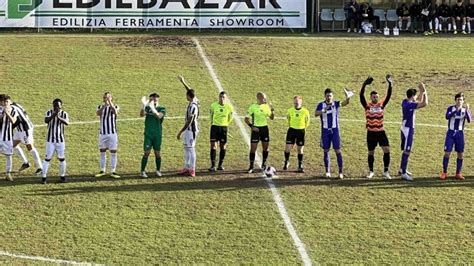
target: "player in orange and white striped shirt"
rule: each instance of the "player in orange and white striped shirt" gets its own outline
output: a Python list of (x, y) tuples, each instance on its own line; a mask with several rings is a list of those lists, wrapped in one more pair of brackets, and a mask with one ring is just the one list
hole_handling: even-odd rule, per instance
[(388, 88), (387, 95), (383, 100), (379, 100), (379, 94), (375, 90), (370, 93), (370, 102), (367, 102), (364, 94), (366, 86), (372, 84), (373, 78), (369, 76), (362, 86), (360, 94), (360, 101), (365, 110), (367, 134), (368, 157), (369, 173), (367, 178), (372, 178), (374, 175), (374, 156), (375, 148), (380, 145), (384, 153), (383, 161), (384, 163), (384, 170), (383, 177), (386, 179), (392, 179), (389, 173), (390, 157), (390, 152), (389, 141), (385, 132), (383, 123), (384, 121), (384, 110), (390, 99), (392, 92), (392, 85), (393, 81), (391, 76), (387, 74), (386, 79), (388, 83)]

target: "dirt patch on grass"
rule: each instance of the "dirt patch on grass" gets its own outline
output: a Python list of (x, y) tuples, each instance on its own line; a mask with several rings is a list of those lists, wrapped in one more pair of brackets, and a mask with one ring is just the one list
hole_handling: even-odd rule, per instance
[(168, 36), (162, 36), (158, 37), (125, 37), (111, 38), (108, 43), (113, 46), (139, 47), (153, 47), (157, 48), (168, 47), (194, 47), (193, 41), (189, 38), (178, 37)]

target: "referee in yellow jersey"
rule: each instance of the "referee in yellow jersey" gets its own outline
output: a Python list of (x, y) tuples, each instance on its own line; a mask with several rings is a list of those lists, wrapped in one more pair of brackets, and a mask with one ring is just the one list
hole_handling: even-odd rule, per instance
[(209, 169), (210, 172), (216, 172), (216, 156), (217, 144), (219, 143), (220, 148), (219, 159), (217, 170), (224, 170), (223, 164), (226, 153), (226, 149), (228, 126), (232, 122), (233, 118), (233, 114), (234, 110), (231, 104), (227, 102), (227, 93), (223, 91), (219, 93), (219, 101), (211, 104), (210, 108), (211, 124), (212, 122), (210, 133), (210, 154), (211, 166)]
[(251, 145), (249, 157), (250, 163), (248, 173), (254, 173), (254, 166), (255, 156), (258, 144), (261, 140), (262, 144), (262, 163), (261, 167), (262, 171), (266, 169), (266, 163), (269, 153), (269, 143), (270, 139), (267, 119), (269, 118), (272, 120), (275, 118), (273, 106), (271, 104), (267, 104), (267, 100), (265, 94), (259, 91), (256, 96), (257, 100), (257, 103), (252, 104), (249, 108), (247, 113), (245, 119), (246, 124), (252, 129), (251, 138)]
[(294, 96), (293, 101), (294, 106), (287, 110), (287, 117), (289, 128), (287, 132), (286, 139), (286, 143), (284, 155), (285, 159), (284, 163), (283, 170), (288, 170), (290, 154), (291, 149), (293, 148), (295, 144), (297, 145), (298, 159), (298, 172), (304, 173), (303, 162), (303, 151), (305, 140), (305, 133), (306, 129), (309, 125), (310, 119), (310, 115), (309, 110), (302, 106), (302, 96), (296, 95), (298, 96)]

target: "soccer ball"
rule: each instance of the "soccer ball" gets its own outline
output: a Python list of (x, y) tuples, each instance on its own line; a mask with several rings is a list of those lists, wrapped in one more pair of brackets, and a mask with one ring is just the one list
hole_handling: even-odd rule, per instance
[(267, 166), (265, 170), (264, 171), (265, 176), (268, 177), (274, 177), (272, 176), (276, 175), (276, 170), (275, 168), (271, 166)]

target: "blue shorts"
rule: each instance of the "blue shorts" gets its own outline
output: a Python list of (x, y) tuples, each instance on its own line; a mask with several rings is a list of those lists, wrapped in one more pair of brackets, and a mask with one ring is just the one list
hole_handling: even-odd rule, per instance
[(406, 127), (402, 127), (401, 130), (401, 150), (404, 151), (411, 151), (413, 145), (414, 129), (415, 128)]
[(336, 149), (340, 149), (341, 147), (341, 139), (339, 134), (339, 130), (336, 128), (334, 129), (322, 129), (321, 136), (321, 147), (326, 150), (330, 148), (332, 143), (333, 148)]
[(464, 144), (465, 146), (464, 137), (464, 133), (465, 132), (461, 131), (447, 130), (444, 148), (445, 153), (446, 152), (451, 152), (453, 149), (453, 145), (454, 147), (456, 152), (464, 152)]

